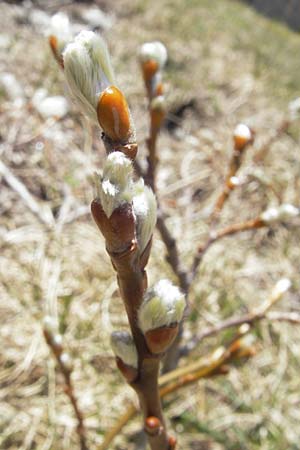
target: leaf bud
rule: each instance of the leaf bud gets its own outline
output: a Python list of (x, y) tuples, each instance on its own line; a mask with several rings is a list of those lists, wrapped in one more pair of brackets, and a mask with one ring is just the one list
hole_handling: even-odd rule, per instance
[(182, 318), (186, 305), (185, 297), (176, 286), (175, 286), (168, 280), (160, 280), (155, 286), (147, 290), (142, 303), (138, 312), (138, 320), (139, 326), (144, 334), (149, 349), (154, 353), (162, 353), (170, 346), (176, 336), (178, 329), (178, 325)]

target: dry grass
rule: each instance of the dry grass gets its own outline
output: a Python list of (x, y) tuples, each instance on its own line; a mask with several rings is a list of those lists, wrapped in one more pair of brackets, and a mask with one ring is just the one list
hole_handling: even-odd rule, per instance
[[(297, 129), (274, 144), (261, 166), (253, 164), (253, 155), (285, 115), (284, 105), (299, 93), (299, 65), (292, 50), (299, 44), (299, 37), (277, 24), (272, 24), (243, 5), (227, 1), (185, 0), (151, 2), (119, 0), (112, 6), (116, 19), (114, 27), (106, 33), (120, 81), (130, 101), (141, 145), (141, 157), (145, 154), (143, 143), (147, 122), (143, 89), (135, 57), (136, 47), (145, 40), (161, 38), (171, 51), (166, 77), (169, 103), (174, 107), (196, 97), (197, 107), (189, 111), (174, 135), (163, 133), (160, 143), (161, 170), (159, 176), (159, 192), (165, 210), (169, 213), (168, 224), (178, 239), (183, 261), (189, 263), (196, 245), (206, 238), (205, 220), (219, 189), (231, 149), (231, 130), (238, 121), (245, 120), (258, 131), (255, 147), (249, 151), (241, 172), (246, 181), (232, 196), (224, 211), (222, 223), (226, 224), (253, 217), (271, 203), (288, 202), (299, 204), (300, 151)], [(126, 325), (114, 275), (101, 238), (88, 214), (50, 229), (40, 222), (2, 178), (0, 196), (0, 340), (0, 447), (4, 449), (68, 450), (77, 448), (76, 423), (41, 332), (41, 319), (45, 313), (57, 314), (66, 345), (75, 361), (74, 381), (89, 431), (90, 449), (96, 449), (105, 431), (113, 425), (130, 400), (135, 401), (134, 393), (123, 383), (116, 369), (109, 345), (111, 329)], [(269, 324), (265, 322), (256, 327), (258, 355), (246, 364), (232, 369), (227, 377), (203, 381), (166, 399), (166, 412), (179, 437), (179, 449), (270, 450), (299, 449), (299, 366), (300, 344), (299, 331), (288, 324)], [(1, 92), (0, 158), (25, 185), (38, 202), (50, 206), (56, 219), (63, 204), (67, 218), (82, 205), (88, 205), (93, 195), (87, 177), (95, 167), (100, 167), (104, 154), (98, 131), (94, 130), (92, 147), (84, 146), (82, 120), (75, 110), (61, 121), (43, 121), (28, 102), (18, 110)], [(277, 279), (284, 276), (292, 280), (293, 288), (280, 305), (283, 310), (299, 309), (299, 221), (290, 225), (229, 238), (214, 245), (206, 256), (191, 294), (192, 312), (186, 323), (185, 340), (204, 326), (257, 305), (264, 299)], [(0, 67), (15, 74), (30, 99), (35, 89), (44, 85), (52, 94), (65, 92), (63, 77), (52, 60), (44, 38), (29, 25), (16, 23), (16, 6), (0, 4), (1, 32), (11, 37), (10, 49), (0, 49)], [(162, 276), (174, 277), (163, 257), (164, 247), (157, 235), (149, 267), (150, 283)], [(128, 425), (126, 433), (115, 440), (112, 449), (132, 449), (128, 436), (140, 428), (137, 421)], [(218, 337), (205, 342), (191, 357), (196, 358), (223, 341)], [(63, 9), (74, 14), (84, 6), (71, 4)], [(278, 72), (281, 62), (287, 67)]]

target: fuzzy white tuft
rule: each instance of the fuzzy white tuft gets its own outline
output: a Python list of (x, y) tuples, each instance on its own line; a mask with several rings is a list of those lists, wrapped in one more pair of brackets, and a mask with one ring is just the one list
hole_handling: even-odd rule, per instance
[(128, 185), (128, 181), (132, 179), (133, 173), (133, 168), (131, 160), (124, 155), (124, 153), (117, 151), (118, 152), (113, 152), (108, 155), (103, 171), (103, 179), (108, 179), (114, 184), (119, 185), (123, 190)]
[(72, 371), (73, 367), (73, 363), (71, 358), (69, 354), (67, 352), (63, 352), (59, 357), (60, 360), (62, 365), (69, 371)]
[(73, 36), (68, 16), (64, 12), (59, 12), (51, 17), (50, 27), (48, 31), (48, 36), (55, 36), (57, 40), (57, 49), (59, 56), (61, 56), (65, 47), (73, 38)]
[(266, 224), (270, 224), (275, 223), (280, 221), (284, 221), (299, 216), (300, 212), (299, 208), (295, 207), (294, 205), (288, 204), (282, 204), (277, 208), (273, 207), (268, 209), (262, 213), (260, 217)]
[(110, 217), (114, 210), (122, 204), (127, 202), (131, 202), (132, 196), (131, 192), (133, 183), (132, 178), (133, 171), (132, 162), (122, 152), (112, 152), (107, 159), (103, 171), (103, 175), (97, 183), (97, 191), (103, 209), (108, 218)]
[(51, 335), (53, 335), (57, 333), (58, 329), (58, 325), (56, 320), (51, 316), (48, 316), (48, 315), (44, 317), (43, 322), (43, 329), (48, 333)]
[(120, 358), (126, 365), (136, 368), (138, 367), (138, 357), (136, 348), (131, 334), (125, 331), (116, 331), (111, 334), (111, 346), (115, 356)]
[(272, 207), (264, 211), (260, 216), (261, 220), (266, 224), (270, 224), (275, 223), (279, 220), (279, 215), (278, 208)]
[(300, 96), (289, 103), (288, 107), (291, 119), (293, 120), (299, 117), (300, 111)]
[(106, 44), (102, 38), (97, 34), (91, 31), (81, 31), (74, 41), (67, 46), (63, 54), (64, 64), (64, 72), (72, 95), (84, 114), (88, 115), (94, 122), (98, 123), (96, 110), (99, 96), (108, 86), (115, 84), (114, 77), (109, 55)]
[(150, 60), (155, 60), (158, 64), (160, 69), (163, 68), (166, 63), (167, 59), (167, 50), (165, 46), (160, 42), (159, 41), (155, 41), (153, 42), (149, 42), (142, 45), (139, 51), (139, 58), (141, 62), (146, 62)]
[(279, 213), (279, 216), (280, 220), (284, 220), (296, 217), (299, 215), (299, 208), (298, 208), (291, 204), (281, 204), (278, 209)]
[(134, 190), (135, 190), (135, 194), (132, 199), (133, 209), (136, 219), (136, 234), (139, 246), (140, 252), (141, 254), (146, 247), (151, 237), (156, 224), (157, 216), (157, 205), (155, 196), (152, 190), (148, 187), (144, 186), (143, 180), (138, 181), (140, 182), (135, 183)]
[(291, 285), (291, 281), (287, 278), (282, 278), (284, 279), (280, 279), (276, 284), (273, 291), (273, 295), (277, 296), (275, 297), (283, 295), (286, 291), (290, 289)]
[(238, 124), (235, 129), (234, 132), (234, 137), (240, 138), (245, 140), (250, 141), (252, 137), (252, 134), (250, 129), (247, 125), (243, 124)]
[(151, 110), (154, 110), (163, 111), (166, 109), (165, 98), (163, 95), (158, 95), (160, 96), (156, 96), (151, 102), (150, 106)]
[(146, 291), (143, 302), (138, 313), (138, 321), (140, 329), (145, 333), (149, 330), (171, 325), (173, 323), (178, 323), (182, 318), (186, 305), (185, 298), (181, 291), (168, 280), (164, 279), (158, 282), (155, 286)]
[(232, 176), (230, 179), (230, 181), (231, 185), (235, 187), (241, 184), (241, 182), (240, 178), (239, 178), (236, 176)]

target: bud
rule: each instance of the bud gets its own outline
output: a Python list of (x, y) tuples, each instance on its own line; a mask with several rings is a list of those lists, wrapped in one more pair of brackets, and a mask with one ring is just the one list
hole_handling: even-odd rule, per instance
[(69, 372), (71, 372), (73, 369), (73, 363), (69, 354), (65, 352), (63, 352), (59, 357), (59, 359), (61, 363), (65, 370), (66, 370)]
[(60, 12), (52, 16), (50, 25), (49, 36), (49, 43), (54, 56), (59, 64), (63, 67), (63, 51), (66, 46), (73, 38), (71, 30), (68, 16), (62, 12)]
[(276, 223), (279, 219), (279, 213), (278, 208), (272, 207), (268, 209), (261, 214), (260, 217), (263, 222), (268, 225), (274, 223)]
[(165, 99), (163, 95), (158, 95), (152, 100), (150, 106), (151, 110), (153, 110), (164, 111), (165, 113), (166, 108)]
[(149, 435), (153, 436), (159, 434), (159, 433), (161, 429), (161, 423), (159, 419), (157, 417), (153, 416), (150, 416), (146, 418), (145, 423), (145, 430)]
[(235, 150), (240, 151), (244, 150), (247, 145), (252, 142), (253, 142), (253, 135), (250, 129), (247, 125), (243, 124), (238, 124), (240, 125), (237, 125), (234, 131), (233, 136), (235, 148)]
[(289, 103), (288, 108), (290, 116), (291, 119), (294, 120), (299, 117), (300, 111), (300, 96)]
[(107, 47), (103, 39), (96, 33), (89, 31), (82, 31), (76, 37), (74, 41), (67, 46), (63, 54), (64, 70), (71, 93), (83, 113), (90, 117), (96, 123), (98, 122), (97, 115), (97, 110), (99, 97), (104, 90), (110, 86), (115, 84), (114, 76)]
[(142, 65), (152, 62), (152, 71), (154, 72), (163, 68), (166, 63), (167, 59), (167, 52), (166, 48), (162, 43), (158, 41), (144, 43), (141, 47), (139, 51), (139, 59)]
[(241, 181), (237, 176), (232, 176), (227, 182), (227, 186), (228, 188), (233, 190), (234, 189), (239, 185), (240, 185)]
[(168, 441), (169, 445), (169, 450), (175, 450), (177, 443), (177, 441), (175, 437), (171, 436), (170, 436)]
[(105, 163), (102, 178), (97, 175), (96, 181), (97, 193), (101, 203), (101, 205), (105, 213), (108, 218), (112, 215), (113, 211), (123, 203), (131, 199), (129, 194), (132, 184), (133, 169), (131, 160), (125, 156), (122, 152), (112, 152), (108, 157)]
[(155, 97), (154, 97), (150, 104), (151, 116), (151, 126), (153, 130), (159, 130), (162, 124), (165, 117), (166, 111), (165, 99), (163, 95), (159, 95)]
[(296, 217), (299, 215), (299, 208), (295, 207), (294, 205), (288, 204), (283, 204), (278, 207), (279, 215), (280, 220), (284, 220)]
[(282, 278), (284, 279), (280, 279), (276, 284), (273, 290), (272, 295), (276, 297), (281, 297), (286, 291), (290, 289), (291, 285), (291, 281), (287, 278)]
[(97, 113), (98, 121), (105, 134), (113, 141), (126, 143), (130, 140), (134, 139), (134, 135), (135, 135), (133, 127), (131, 123), (131, 118), (128, 106), (124, 95), (116, 86), (110, 86), (103, 91), (99, 98), (97, 108)]
[(52, 337), (56, 334), (57, 334), (58, 328), (58, 326), (56, 320), (52, 317), (47, 315), (47, 316), (44, 317), (43, 322), (43, 328), (44, 330), (48, 335)]
[(137, 182), (133, 182), (133, 168), (131, 160), (125, 156), (122, 152), (113, 152), (109, 154), (105, 164), (102, 177), (96, 176), (96, 182), (97, 194), (104, 212), (109, 219), (114, 211), (123, 204), (128, 203), (132, 204), (132, 208), (135, 220), (135, 227), (136, 237), (138, 242), (140, 254), (144, 251), (152, 235), (156, 223), (157, 213), (157, 208), (156, 199), (151, 189), (144, 185), (144, 181), (141, 179)]
[(289, 204), (283, 204), (276, 208), (272, 207), (263, 212), (260, 217), (263, 222), (268, 225), (271, 224), (290, 219), (298, 216), (300, 212), (298, 208), (293, 205)]
[(60, 350), (62, 350), (62, 345), (63, 341), (62, 336), (61, 334), (55, 334), (53, 337), (52, 342), (54, 350), (55, 349), (59, 351)]
[(163, 91), (161, 79), (161, 71), (166, 63), (167, 59), (167, 51), (165, 47), (161, 42), (156, 41), (143, 44), (139, 51), (139, 58), (143, 72), (143, 76), (148, 93), (148, 96), (151, 98), (162, 95)]
[(176, 336), (178, 329), (178, 324), (182, 318), (186, 304), (184, 296), (177, 287), (173, 285), (169, 280), (161, 280), (152, 288), (147, 290), (142, 303), (138, 312), (138, 320), (139, 326), (144, 334), (149, 349), (154, 353), (160, 353), (165, 351), (171, 344)]
[(136, 221), (136, 234), (139, 247), (140, 254), (143, 252), (152, 236), (156, 224), (157, 216), (157, 205), (155, 196), (152, 190), (148, 187), (144, 185), (144, 181), (141, 179), (140, 181), (134, 184), (134, 188), (135, 194), (132, 199), (133, 211), (135, 215)]
[(137, 352), (132, 336), (128, 332), (124, 331), (116, 331), (111, 334), (111, 346), (114, 353), (116, 357), (118, 367), (128, 382), (133, 382), (137, 376), (138, 361), (138, 357)]

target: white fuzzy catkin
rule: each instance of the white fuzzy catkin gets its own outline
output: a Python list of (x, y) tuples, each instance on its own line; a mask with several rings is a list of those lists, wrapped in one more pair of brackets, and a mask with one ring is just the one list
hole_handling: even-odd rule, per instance
[(184, 294), (166, 278), (158, 282), (155, 286), (147, 290), (142, 303), (138, 312), (138, 320), (139, 326), (143, 333), (158, 328), (171, 325), (173, 323), (178, 323), (182, 319), (186, 304)]
[(267, 224), (271, 224), (282, 221), (290, 219), (298, 216), (300, 212), (299, 208), (295, 207), (294, 205), (288, 204), (283, 204), (278, 207), (272, 207), (263, 212), (260, 217), (263, 222)]
[(165, 97), (162, 95), (158, 95), (160, 96), (156, 96), (151, 102), (150, 106), (151, 110), (165, 111), (166, 107), (165, 101)]
[(252, 134), (250, 129), (247, 125), (240, 123), (242, 124), (238, 124), (235, 129), (233, 135), (238, 138), (244, 139), (248, 141), (250, 141), (252, 137)]
[(115, 356), (120, 358), (126, 365), (136, 368), (138, 367), (138, 357), (136, 348), (131, 334), (126, 331), (114, 331), (111, 335), (111, 346)]
[(60, 360), (62, 364), (68, 371), (72, 371), (73, 367), (73, 363), (71, 358), (69, 354), (67, 352), (63, 352), (59, 357)]
[(147, 245), (153, 233), (156, 224), (157, 216), (157, 205), (155, 196), (153, 192), (149, 187), (145, 186), (143, 180), (141, 180), (135, 184), (134, 188), (135, 194), (132, 199), (133, 211), (135, 215), (136, 221), (136, 233), (137, 239), (139, 246), (140, 253), (142, 253)]
[(139, 58), (141, 62), (146, 62), (150, 60), (155, 60), (158, 64), (160, 69), (162, 69), (166, 63), (167, 59), (167, 51), (165, 45), (158, 41), (154, 41), (152, 42), (145, 43), (140, 47), (139, 52)]
[(73, 39), (73, 35), (70, 24), (68, 16), (62, 12), (58, 12), (51, 17), (50, 26), (48, 32), (48, 36), (55, 36), (57, 40), (57, 46), (58, 56), (62, 56), (63, 51), (67, 44)]
[(291, 119), (294, 120), (299, 117), (300, 113), (300, 96), (289, 103), (288, 108), (290, 116)]
[(48, 315), (44, 317), (43, 322), (43, 329), (50, 335), (55, 335), (58, 331), (58, 325), (56, 320), (51, 316), (48, 316)]
[(284, 220), (296, 217), (298, 216), (300, 211), (299, 208), (298, 208), (291, 204), (283, 204), (279, 206), (279, 216), (280, 220)]
[(131, 203), (136, 223), (136, 237), (138, 242), (140, 254), (143, 252), (151, 237), (156, 223), (157, 213), (157, 206), (155, 196), (150, 188), (144, 185), (142, 178), (136, 182), (133, 181), (133, 169), (131, 160), (125, 156), (122, 152), (113, 152), (108, 157), (105, 163), (102, 177), (96, 179), (98, 196), (103, 209), (108, 218), (112, 215), (113, 211), (124, 203)]
[(276, 284), (273, 291), (273, 295), (277, 296), (275, 297), (283, 295), (291, 286), (291, 281), (287, 278), (281, 278)]
[(133, 169), (131, 160), (125, 156), (122, 152), (113, 152), (108, 157), (105, 164), (102, 177), (96, 181), (98, 194), (102, 207), (107, 217), (109, 218), (115, 209), (124, 203), (131, 201), (132, 195), (130, 195), (131, 190)]
[(64, 72), (72, 95), (83, 113), (90, 117), (94, 122), (98, 123), (96, 111), (99, 97), (103, 90), (110, 86), (115, 84), (114, 76), (109, 54), (106, 44), (102, 38), (97, 34), (91, 31), (81, 31), (74, 41), (67, 46), (63, 54), (64, 66)]

